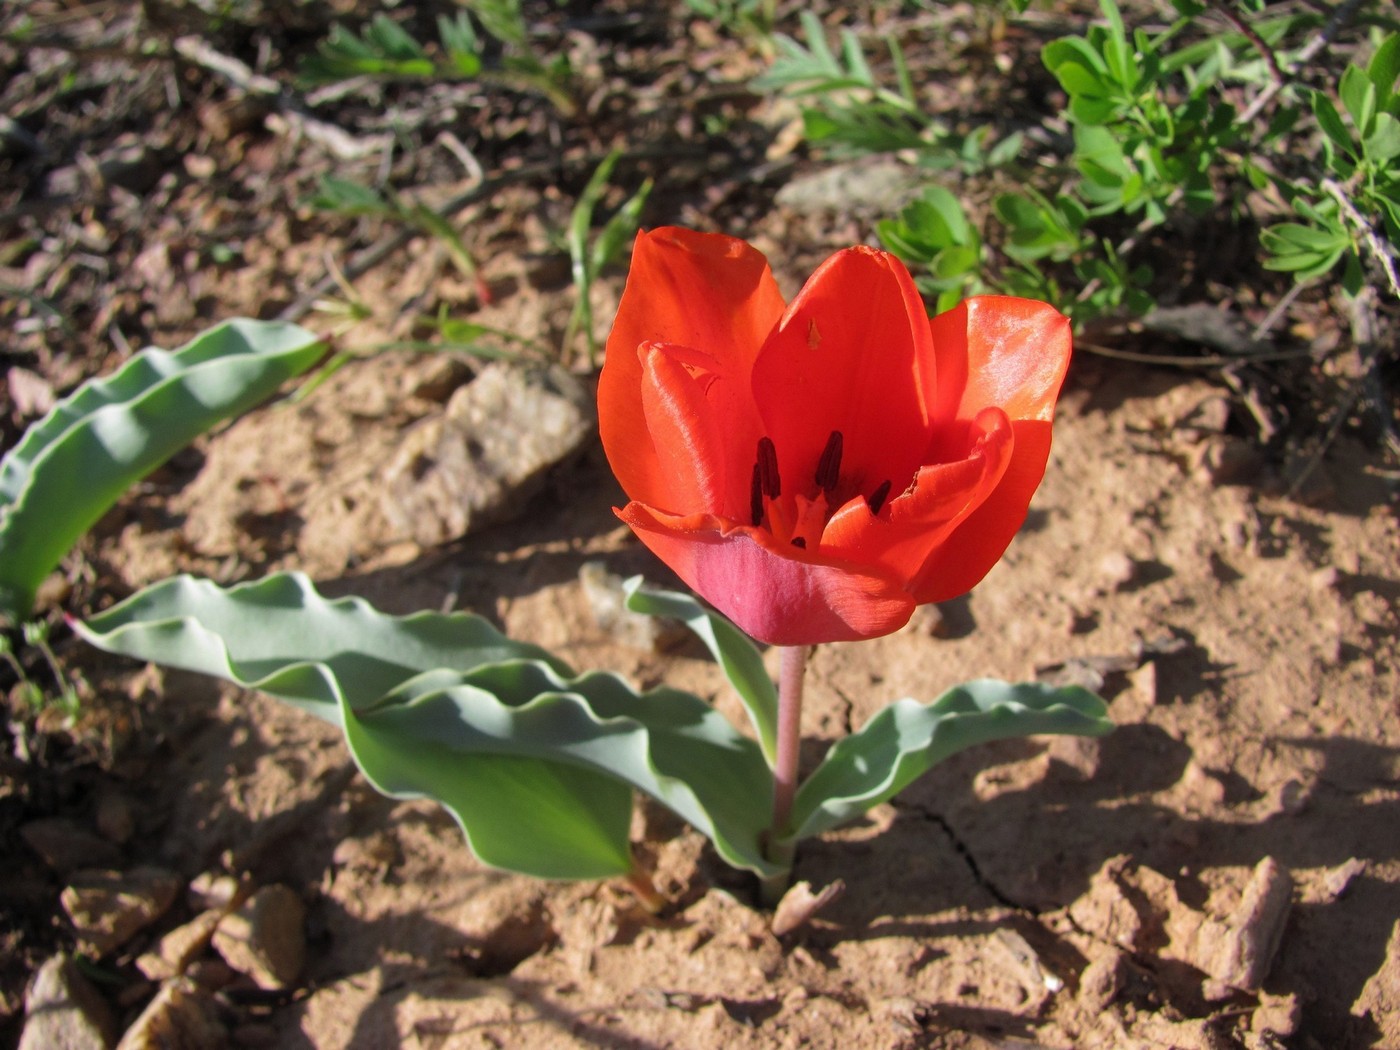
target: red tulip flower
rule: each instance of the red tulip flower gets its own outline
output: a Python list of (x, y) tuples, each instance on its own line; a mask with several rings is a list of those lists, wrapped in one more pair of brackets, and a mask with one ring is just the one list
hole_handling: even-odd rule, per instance
[(868, 246), (840, 250), (817, 270), (791, 303), (786, 305), (763, 255), (740, 239), (665, 227), (638, 236), (627, 284), (607, 347), (599, 388), (600, 430), (606, 454), (630, 502), (617, 513), (646, 545), (700, 595), (758, 641), (787, 646), (876, 637), (903, 627), (918, 604), (948, 600), (971, 590), (996, 563), (1023, 522), (1048, 460), (1054, 406), (1072, 351), (1068, 321), (1048, 304), (1010, 297), (978, 296), (931, 320), (903, 263)]

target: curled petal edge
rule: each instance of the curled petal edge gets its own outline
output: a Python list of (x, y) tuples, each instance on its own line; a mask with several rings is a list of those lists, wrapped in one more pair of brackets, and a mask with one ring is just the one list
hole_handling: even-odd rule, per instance
[(912, 596), (896, 578), (876, 568), (780, 548), (765, 530), (740, 525), (706, 514), (675, 516), (634, 501), (616, 512), (650, 550), (671, 567), (682, 580), (750, 636), (767, 644), (787, 646), (870, 639), (891, 633), (907, 623), (916, 606)]

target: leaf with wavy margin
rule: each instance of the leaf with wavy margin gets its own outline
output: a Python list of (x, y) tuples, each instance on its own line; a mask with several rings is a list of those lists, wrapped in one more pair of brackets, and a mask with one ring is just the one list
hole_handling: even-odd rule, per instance
[(269, 398), (284, 381), (314, 365), (325, 349), (314, 333), (286, 323), (234, 320), (210, 329), (173, 353), (151, 348), (140, 352), (110, 377), (87, 382), (34, 425), (0, 463), (0, 613), (19, 620), (30, 614), (38, 585), (82, 535), (114, 504), (125, 490), (203, 432)]
[(575, 676), (537, 647), (510, 641), (479, 617), (425, 613), (393, 618), (352, 597), (329, 602), (300, 574), (281, 574), (228, 590), (188, 577), (165, 581), (74, 628), (89, 642), (109, 651), (214, 675), (285, 699), (343, 727), (356, 763), (377, 788), (396, 797), (431, 797), (453, 812), (477, 855), (488, 864), (543, 877), (594, 878), (628, 871), (631, 786), (653, 796), (710, 836), (727, 862), (768, 875), (775, 869), (762, 855), (758, 839), (771, 814), (771, 779), (759, 749), (696, 696), (665, 689), (640, 695), (613, 674)]
[(789, 826), (793, 830), (780, 841), (789, 843), (820, 834), (854, 818), (898, 793), (938, 762), (969, 746), (994, 740), (1040, 734), (1104, 735), (1114, 728), (1106, 716), (1106, 706), (1101, 698), (1079, 687), (1058, 688), (1036, 683), (1013, 684), (984, 678), (956, 686), (930, 704), (904, 698), (878, 711), (859, 731), (836, 742), (814, 772), (798, 789)]

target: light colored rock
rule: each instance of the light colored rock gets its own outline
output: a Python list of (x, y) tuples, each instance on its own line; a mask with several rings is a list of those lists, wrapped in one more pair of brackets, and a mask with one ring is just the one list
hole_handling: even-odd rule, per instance
[(99, 958), (124, 945), (138, 932), (158, 919), (174, 903), (182, 882), (173, 872), (152, 866), (141, 866), (126, 872), (102, 870), (77, 871), (60, 895), (60, 903), (71, 920), (83, 949)]
[(1346, 894), (1355, 878), (1366, 871), (1367, 865), (1363, 860), (1354, 857), (1327, 871), (1324, 877), (1324, 889), (1330, 902)]
[(818, 214), (828, 212), (892, 215), (919, 192), (920, 180), (917, 169), (888, 157), (874, 157), (824, 166), (813, 174), (793, 178), (781, 187), (776, 198), (778, 204), (804, 214)]
[(782, 936), (804, 925), (819, 911), (844, 894), (847, 884), (842, 880), (838, 879), (814, 893), (809, 882), (801, 881), (790, 887), (783, 896), (776, 907), (771, 928), (775, 936)]
[(1380, 1030), (1377, 1046), (1400, 1046), (1400, 921), (1396, 921), (1392, 927), (1381, 966), (1367, 981), (1351, 1009), (1352, 1014), (1358, 1017), (1369, 1016)]
[(589, 561), (579, 568), (579, 581), (598, 628), (622, 643), (635, 648), (657, 652), (663, 651), (683, 641), (687, 632), (678, 622), (634, 612), (627, 608), (622, 578), (608, 571), (601, 562)]
[(116, 1039), (117, 1023), (108, 1004), (67, 955), (58, 955), (47, 960), (37, 971), (26, 997), (26, 1019), (17, 1050), (107, 1050)]
[(423, 421), (407, 431), (398, 450), (383, 475), (383, 511), (388, 522), (402, 535), (426, 547), (457, 539), (470, 531), (514, 517), (540, 488), (549, 469), (575, 455), (594, 433), (591, 400), (577, 379), (559, 367), (543, 370), (497, 364), (487, 366), (472, 382), (453, 393), (443, 414)]
[(1249, 1045), (1264, 1048), (1281, 1045), (1279, 1040), (1292, 1036), (1296, 1033), (1301, 1016), (1301, 1007), (1296, 994), (1278, 996), (1260, 995), (1259, 1004), (1252, 1015)]
[(218, 1018), (215, 1003), (192, 982), (177, 980), (165, 984), (123, 1036), (116, 1050), (221, 1050), (228, 1045), (228, 1032)]
[(1271, 857), (1266, 857), (1255, 867), (1238, 907), (1226, 922), (1207, 922), (1202, 926), (1197, 943), (1198, 966), (1214, 979), (1206, 987), (1207, 998), (1227, 998), (1233, 988), (1257, 993), (1267, 976), (1279, 946), (1291, 906), (1293, 885), (1291, 874)]
[(213, 946), (230, 966), (250, 977), (263, 989), (277, 989), (289, 986), (298, 979), (305, 965), (305, 907), (298, 895), (288, 887), (275, 884), (260, 889), (238, 908), (223, 917), (213, 935)]
[(154, 946), (136, 960), (136, 968), (151, 981), (161, 981), (184, 974), (189, 965), (207, 946), (225, 912), (221, 910), (211, 910), (202, 913), (190, 921), (170, 931), (160, 938)]
[(252, 886), (247, 880), (231, 874), (216, 872), (204, 872), (192, 879), (187, 891), (187, 901), (193, 910), (217, 910), (226, 911), (241, 904), (252, 893)]

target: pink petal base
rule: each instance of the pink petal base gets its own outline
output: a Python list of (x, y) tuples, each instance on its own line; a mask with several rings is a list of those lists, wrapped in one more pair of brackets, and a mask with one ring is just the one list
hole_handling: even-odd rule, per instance
[(767, 644), (786, 646), (867, 639), (891, 633), (907, 623), (915, 607), (914, 599), (897, 581), (863, 566), (812, 558), (795, 559), (794, 552), (773, 551), (766, 531), (736, 526), (709, 515), (672, 516), (634, 501), (616, 513), (640, 539), (693, 589), (750, 636)]

